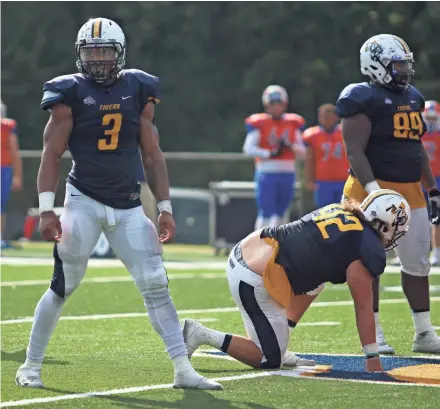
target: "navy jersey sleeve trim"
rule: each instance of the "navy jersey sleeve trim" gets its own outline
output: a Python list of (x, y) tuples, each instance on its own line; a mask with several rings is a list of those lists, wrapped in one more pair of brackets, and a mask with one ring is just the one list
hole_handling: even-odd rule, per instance
[(64, 96), (61, 92), (45, 91), (43, 95), (43, 98), (41, 103), (41, 107), (43, 110), (47, 110), (51, 108), (52, 106), (63, 102), (64, 100)]

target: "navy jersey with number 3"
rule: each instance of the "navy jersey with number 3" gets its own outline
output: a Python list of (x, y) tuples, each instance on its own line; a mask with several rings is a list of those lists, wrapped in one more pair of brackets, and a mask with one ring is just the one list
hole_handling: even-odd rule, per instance
[(328, 282), (339, 284), (346, 282), (346, 270), (353, 261), (361, 260), (372, 276), (377, 277), (384, 272), (386, 264), (386, 253), (382, 242), (376, 231), (367, 223), (345, 210), (338, 204), (333, 204), (309, 213), (297, 221), (276, 227), (263, 229), (260, 237), (273, 237), (279, 242), (279, 250), (276, 260), (284, 269), (295, 294), (304, 294), (315, 289), (323, 283)]
[(370, 137), (365, 153), (373, 170), (374, 176), (378, 179), (390, 182), (406, 183), (419, 182), (421, 175), (421, 165), (423, 150), (421, 139), (426, 130), (426, 125), (421, 114), (424, 108), (424, 98), (416, 88), (411, 86), (399, 93), (373, 83), (364, 82), (347, 86), (341, 93), (337, 102), (337, 113), (342, 118), (346, 118), (362, 112), (370, 119), (372, 126)]
[(44, 84), (41, 108), (46, 110), (57, 104), (65, 104), (71, 108), (73, 117), (73, 127), (68, 144), (73, 160), (73, 166), (66, 180), (86, 195), (108, 206), (123, 209), (132, 208), (140, 205), (137, 173), (140, 120), (141, 114), (148, 102), (159, 102), (158, 85), (158, 78), (139, 70), (131, 69), (122, 71), (114, 84), (108, 88), (100, 85), (81, 74), (75, 74), (58, 77)]

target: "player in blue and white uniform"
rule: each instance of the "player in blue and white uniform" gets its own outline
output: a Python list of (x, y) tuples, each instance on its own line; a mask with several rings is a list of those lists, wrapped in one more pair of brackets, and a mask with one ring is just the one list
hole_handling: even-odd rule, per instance
[(341, 204), (332, 204), (314, 211), (291, 223), (274, 227), (257, 230), (242, 240), (231, 252), (227, 265), (227, 275), (231, 294), (243, 318), (247, 337), (225, 333), (204, 327), (200, 322), (186, 318), (183, 323), (183, 332), (190, 356), (201, 345), (209, 345), (222, 351), (242, 362), (255, 368), (270, 369), (286, 366), (305, 365), (287, 349), (290, 325), (299, 321), (311, 302), (323, 288), (326, 282), (337, 284), (347, 283), (353, 300), (359, 337), (366, 356), (366, 370), (371, 371), (382, 371), (376, 339), (373, 309), (372, 280), (384, 272), (386, 261), (385, 249), (393, 247), (406, 233), (410, 217), (409, 205), (401, 195), (391, 190), (382, 189), (371, 194), (360, 204), (354, 201), (345, 201)]
[[(79, 73), (58, 77), (44, 84), (41, 108), (50, 111), (50, 117), (44, 132), (44, 148), (37, 180), (39, 196), (40, 232), (45, 240), (54, 241), (54, 272), (50, 287), (41, 298), (36, 309), (25, 363), (17, 370), (16, 379), (17, 385), (29, 387), (42, 387), (41, 370), (45, 351), (61, 314), (64, 303), (77, 287), (84, 276), (89, 258), (103, 230), (113, 250), (130, 272), (144, 300), (152, 325), (161, 337), (174, 366), (174, 388), (221, 389), (221, 385), (198, 374), (190, 364), (175, 308), (169, 294), (167, 275), (163, 264), (161, 243), (172, 241), (175, 231), (169, 192), (167, 166), (158, 141), (157, 130), (154, 125), (154, 105), (159, 102), (158, 78), (140, 70), (123, 68), (125, 64), (126, 44), (124, 32), (115, 22), (104, 18), (93, 18), (80, 28), (75, 46)], [(139, 186), (136, 173), (139, 146), (141, 151), (149, 183), (157, 201), (160, 214), (158, 220), (159, 236), (154, 225), (144, 214), (139, 197)], [(53, 210), (55, 193), (59, 175), (60, 158), (68, 147), (72, 155), (73, 166), (67, 178), (66, 192), (63, 215), (59, 221)]]

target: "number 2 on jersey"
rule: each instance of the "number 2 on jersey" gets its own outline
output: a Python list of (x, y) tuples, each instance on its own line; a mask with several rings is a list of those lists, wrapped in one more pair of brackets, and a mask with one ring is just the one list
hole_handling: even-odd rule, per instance
[[(106, 137), (98, 139), (98, 150), (114, 150), (118, 147), (119, 135), (121, 129), (122, 121), (122, 113), (113, 113), (111, 114), (107, 114), (103, 116), (102, 123), (103, 127), (112, 124), (111, 128), (104, 131)], [(110, 138), (107, 137), (110, 136)]]
[(351, 213), (342, 209), (343, 208), (334, 207), (334, 205), (329, 205), (320, 210), (319, 215), (314, 217), (313, 219), (320, 231), (324, 239), (328, 239), (330, 237), (327, 230), (327, 226), (334, 224), (338, 227), (339, 231), (343, 232), (356, 230), (358, 231), (362, 231), (363, 227), (359, 219)]
[(423, 132), (423, 122), (421, 118), (420, 112), (399, 112), (394, 114), (393, 118), (394, 126), (394, 137), (398, 138), (402, 138), (418, 140), (420, 139), (420, 136)]

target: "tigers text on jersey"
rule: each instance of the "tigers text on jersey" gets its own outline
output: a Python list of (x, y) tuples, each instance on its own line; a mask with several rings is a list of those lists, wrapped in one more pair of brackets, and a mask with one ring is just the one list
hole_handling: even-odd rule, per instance
[(427, 153), (432, 171), (434, 177), (439, 178), (440, 176), (440, 130), (432, 132), (426, 132), (423, 138), (423, 144)]
[(319, 181), (342, 181), (346, 179), (348, 173), (349, 165), (346, 155), (340, 125), (337, 125), (330, 134), (320, 126), (314, 126), (305, 130), (303, 134), (303, 139), (306, 145), (313, 149), (315, 157), (315, 179)]
[(370, 119), (372, 126), (370, 138), (365, 153), (371, 166), (375, 178), (389, 182), (408, 183), (419, 182), (421, 177), (421, 168), (423, 147), (421, 141), (422, 136), (426, 130), (426, 125), (421, 114), (424, 108), (424, 99), (417, 89), (412, 86), (400, 93), (395, 92), (387, 88), (371, 83), (364, 83), (348, 85), (341, 93), (337, 102), (337, 113), (342, 119), (362, 112)]
[(137, 165), (139, 158), (138, 148), (139, 142), (140, 116), (148, 102), (159, 102), (158, 86), (159, 79), (140, 70), (122, 70), (113, 86), (105, 87), (94, 82), (82, 74), (75, 74), (58, 77), (44, 84), (44, 92), (41, 104), (42, 109), (47, 110), (56, 104), (65, 104), (71, 108), (74, 122), (68, 145), (73, 161), (73, 166), (66, 180), (86, 195), (110, 207), (123, 209), (132, 208), (140, 205), (137, 177)]
[[(307, 214), (299, 220), (288, 224), (262, 229), (261, 238), (274, 238), (279, 244), (279, 250), (275, 262), (283, 267), (289, 282), (295, 294), (304, 294), (315, 289), (326, 281), (337, 285), (346, 282), (346, 270), (354, 260), (361, 260), (373, 277), (377, 277), (383, 273), (386, 265), (386, 255), (382, 241), (377, 233), (368, 223), (358, 218), (351, 213), (344, 210), (341, 204), (332, 204)], [(284, 292), (285, 288), (280, 288), (279, 292)]]

